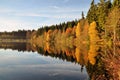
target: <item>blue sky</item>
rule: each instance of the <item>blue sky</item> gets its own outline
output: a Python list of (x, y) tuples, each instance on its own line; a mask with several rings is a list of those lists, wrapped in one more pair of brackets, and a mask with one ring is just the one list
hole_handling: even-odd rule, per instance
[(57, 24), (64, 22), (73, 20), (81, 18), (81, 13), (82, 11), (86, 14), (90, 6), (91, 0), (0, 0), (0, 32), (7, 31), (12, 31), (20, 29), (26, 29), (24, 30), (33, 29), (37, 29), (42, 26), (48, 25)]

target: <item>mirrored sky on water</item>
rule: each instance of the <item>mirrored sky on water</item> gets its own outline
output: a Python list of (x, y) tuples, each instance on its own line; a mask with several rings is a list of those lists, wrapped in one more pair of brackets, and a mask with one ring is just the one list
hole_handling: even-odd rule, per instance
[(41, 79), (46, 80), (69, 80), (67, 79), (72, 80), (81, 80), (79, 79), (83, 80), (88, 79), (88, 75), (85, 68), (84, 69), (82, 73), (81, 70), (81, 66), (77, 64), (53, 58), (44, 56), (42, 56), (39, 54), (35, 52), (23, 52), (13, 51), (8, 49), (6, 50), (0, 49), (0, 79), (5, 80), (14, 80), (12, 79), (19, 80), (34, 80), (32, 79), (39, 80)]

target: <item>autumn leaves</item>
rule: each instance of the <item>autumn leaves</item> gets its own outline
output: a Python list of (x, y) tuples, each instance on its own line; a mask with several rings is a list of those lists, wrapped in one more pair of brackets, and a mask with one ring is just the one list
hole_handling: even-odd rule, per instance
[(66, 28), (66, 29), (67, 30), (63, 31), (59, 29), (54, 29), (56, 30), (49, 29), (46, 33), (46, 31), (41, 35), (34, 37), (32, 41), (33, 41), (32, 44), (34, 44), (38, 47), (40, 48), (40, 47), (44, 49), (44, 51), (46, 51), (51, 55), (56, 55), (57, 53), (59, 56), (62, 51), (64, 53), (61, 55), (65, 55), (70, 57), (77, 61), (79, 63), (83, 65), (87, 64), (87, 62), (89, 62), (93, 65), (94, 65), (96, 61), (95, 57), (97, 56), (97, 50), (95, 48), (97, 47), (95, 46), (98, 39), (99, 39), (97, 30), (96, 29), (96, 22), (93, 22), (89, 25), (88, 21), (85, 19), (81, 19), (76, 26)]

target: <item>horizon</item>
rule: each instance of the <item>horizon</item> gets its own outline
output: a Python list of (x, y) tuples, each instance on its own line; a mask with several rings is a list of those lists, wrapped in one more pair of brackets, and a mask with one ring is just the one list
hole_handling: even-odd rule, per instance
[(41, 27), (44, 26), (49, 26), (55, 24), (59, 24), (64, 22), (71, 21), (77, 19), (77, 20), (81, 18), (81, 14), (83, 10), (83, 13), (84, 11), (85, 17), (88, 11), (90, 6), (91, 0), (87, 1), (83, 0), (80, 1), (80, 0), (73, 1), (75, 0), (62, 0), (64, 1), (58, 0), (60, 1), (52, 0), (53, 1), (49, 0), (0, 0), (0, 10), (1, 8), (0, 15), (0, 32), (8, 32), (22, 30), (36, 30)]

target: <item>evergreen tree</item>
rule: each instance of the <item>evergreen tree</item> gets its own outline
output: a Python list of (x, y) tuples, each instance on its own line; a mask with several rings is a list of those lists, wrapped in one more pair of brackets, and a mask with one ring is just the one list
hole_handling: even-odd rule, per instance
[(81, 16), (82, 14), (82, 19), (86, 18), (84, 16), (83, 10), (82, 12)]
[(114, 0), (113, 2), (113, 6), (119, 6), (120, 8), (120, 0)]
[(105, 2), (105, 0), (99, 0), (101, 1), (99, 2), (104, 4)]
[[(120, 30), (120, 25), (119, 21), (120, 23), (120, 18), (119, 14), (120, 12), (120, 8), (116, 7), (112, 8), (112, 9), (109, 14), (106, 20), (105, 26), (106, 30), (106, 37), (107, 41), (110, 40), (114, 40), (115, 43), (117, 37), (118, 40), (119, 38), (120, 40), (120, 32), (119, 34)], [(114, 36), (114, 37), (113, 38), (113, 36)]]
[(97, 28), (99, 32), (104, 31), (105, 27), (104, 26), (106, 19), (106, 18), (108, 15), (108, 13), (111, 7), (111, 2), (109, 0), (105, 2), (105, 0), (100, 0), (100, 2), (98, 6), (97, 15), (97, 21), (98, 19), (97, 24), (98, 27)]
[(96, 13), (97, 9), (97, 5), (94, 4), (94, 0), (92, 0), (90, 9), (89, 10), (87, 16), (88, 22), (90, 23), (94, 21), (97, 21), (97, 17)]

